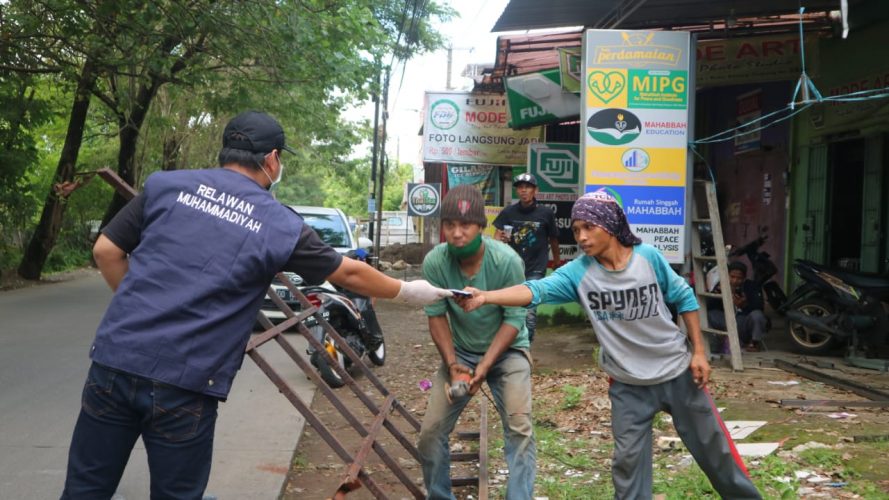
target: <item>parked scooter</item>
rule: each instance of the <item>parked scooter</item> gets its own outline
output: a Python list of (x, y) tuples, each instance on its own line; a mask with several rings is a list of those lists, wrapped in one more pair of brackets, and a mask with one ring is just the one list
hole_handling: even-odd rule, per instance
[(759, 237), (740, 247), (731, 249), (728, 256), (732, 257), (745, 255), (751, 264), (753, 273), (751, 279), (755, 283), (762, 288), (764, 298), (775, 311), (780, 312), (787, 301), (787, 297), (778, 282), (773, 279), (779, 270), (772, 260), (769, 254), (761, 249), (768, 237), (765, 228), (761, 228)]
[[(375, 366), (383, 366), (385, 362), (385, 341), (370, 298), (335, 286), (328, 282), (320, 286), (304, 287), (302, 291), (310, 302), (321, 310), (328, 322), (346, 342), (352, 350), (362, 359), (365, 355)], [(353, 362), (325, 331), (321, 325), (316, 324), (309, 327), (314, 337), (325, 346), (325, 349), (339, 366), (349, 371)], [(334, 368), (330, 366), (328, 357), (310, 347), (308, 351), (311, 363), (317, 367), (323, 380), (332, 388), (342, 387), (345, 383)], [(351, 252), (347, 256), (360, 259), (366, 258), (366, 253), (360, 250), (355, 253)]]
[(793, 343), (800, 352), (807, 354), (824, 354), (841, 343), (846, 349), (847, 359), (864, 357), (868, 358), (885, 357), (887, 353), (887, 333), (889, 329), (889, 277), (834, 269), (806, 260), (795, 260), (794, 271), (805, 282), (792, 293), (784, 307)]

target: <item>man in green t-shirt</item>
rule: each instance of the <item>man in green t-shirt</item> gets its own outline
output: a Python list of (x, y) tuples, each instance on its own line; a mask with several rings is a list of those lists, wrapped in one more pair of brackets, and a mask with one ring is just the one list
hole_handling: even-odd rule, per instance
[[(505, 455), (509, 470), (506, 499), (532, 499), (536, 460), (536, 454), (531, 415), (531, 366), (528, 335), (525, 323), (526, 310), (520, 307), (485, 306), (468, 314), (450, 298), (425, 307), (432, 338), (442, 358), (428, 403), (418, 442), (428, 499), (452, 499), (448, 437), (463, 409), (484, 381), (488, 384), (504, 428)], [(423, 275), (432, 285), (447, 289), (462, 289), (468, 285), (483, 290), (494, 290), (522, 283), (524, 279), (523, 260), (507, 245), (481, 235), (486, 223), (483, 195), (476, 187), (462, 184), (449, 191), (442, 201), (441, 216), (443, 233), (446, 241), (432, 249), (423, 261)], [(451, 397), (446, 390), (462, 376), (469, 379), (467, 395)]]

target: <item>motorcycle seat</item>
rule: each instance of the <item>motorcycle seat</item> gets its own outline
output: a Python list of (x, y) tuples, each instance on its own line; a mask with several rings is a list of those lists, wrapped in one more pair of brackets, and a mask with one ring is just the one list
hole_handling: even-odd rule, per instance
[(881, 275), (873, 273), (864, 273), (835, 268), (830, 267), (809, 261), (800, 261), (816, 270), (825, 272), (834, 275), (853, 287), (870, 290), (879, 295), (889, 293), (889, 276)]

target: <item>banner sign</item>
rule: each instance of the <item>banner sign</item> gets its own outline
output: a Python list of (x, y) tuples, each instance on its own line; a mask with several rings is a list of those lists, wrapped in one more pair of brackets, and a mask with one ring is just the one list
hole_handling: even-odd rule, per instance
[(560, 260), (570, 260), (578, 255), (579, 250), (571, 228), (571, 210), (581, 190), (579, 145), (567, 143), (538, 143), (530, 146), (528, 153), (528, 172), (534, 175), (538, 182), (538, 192), (536, 196), (539, 203), (548, 207), (554, 211), (559, 234)]
[(500, 186), (499, 167), (488, 165), (447, 165), (447, 174), (449, 190), (459, 185), (468, 184), (476, 186), (482, 192), (486, 205), (500, 205)]
[(582, 116), (582, 158), (585, 192), (604, 190), (619, 200), (625, 210), (629, 222), (642, 240), (658, 248), (671, 263), (683, 263), (685, 250), (684, 228), (688, 159), (687, 155), (688, 129), (690, 38), (689, 33), (611, 30), (588, 30), (584, 33)]
[(426, 93), (425, 118), (423, 130), (423, 162), (483, 164), (512, 166), (525, 162), (527, 145), (539, 141), (543, 138), (543, 127), (534, 127), (522, 130), (513, 130), (507, 126), (507, 102), (504, 94), (473, 94), (464, 92), (460, 93)]
[(762, 91), (758, 89), (741, 95), (736, 97), (736, 127), (746, 123), (748, 124), (735, 131), (734, 144), (734, 151), (736, 155), (751, 151), (759, 150), (761, 143), (761, 130), (758, 130), (761, 125), (759, 122), (752, 122), (762, 117)]
[(645, 242), (655, 247), (667, 258), (668, 262), (678, 263), (683, 261), (685, 205), (685, 189), (681, 187), (659, 188), (632, 186), (588, 186), (584, 189), (587, 193), (602, 190), (617, 200), (625, 212), (633, 232)]
[(408, 194), (407, 199), (407, 211), (409, 216), (426, 217), (436, 217), (439, 213), (441, 200), (440, 191), (440, 183), (407, 183)]
[[(538, 182), (538, 199), (561, 199), (565, 201), (574, 201), (578, 195), (581, 183), (580, 170), (579, 145), (570, 143), (538, 143), (530, 146), (528, 152), (528, 171), (535, 176)], [(559, 195), (568, 195), (567, 198)]]
[(560, 69), (551, 69), (539, 72), (505, 78), (504, 83), (506, 90), (509, 113), (508, 125), (512, 128), (522, 128), (534, 125), (557, 123), (578, 117), (580, 110), (580, 100), (579, 95), (562, 91)]
[(562, 89), (566, 92), (570, 92), (575, 94), (579, 94), (581, 89), (582, 69), (581, 49), (579, 48), (558, 48), (560, 64), (561, 82)]
[[(799, 37), (795, 34), (702, 41), (697, 42), (696, 77), (697, 87), (744, 84), (786, 80), (795, 81), (799, 78), (801, 70), (801, 59)], [(813, 77), (817, 75), (818, 47), (818, 37), (807, 37), (805, 48), (807, 74)]]

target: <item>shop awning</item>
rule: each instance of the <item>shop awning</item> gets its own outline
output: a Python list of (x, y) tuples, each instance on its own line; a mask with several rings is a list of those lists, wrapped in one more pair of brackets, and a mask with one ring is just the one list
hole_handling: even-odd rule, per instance
[[(709, 25), (716, 22), (724, 23), (730, 28), (745, 18), (765, 18), (798, 13), (800, 4), (804, 6), (807, 14), (821, 13), (840, 10), (840, 0), (758, 0), (555, 0), (544, 2), (537, 0), (510, 0), (491, 32), (578, 26), (590, 28), (667, 29), (674, 27), (697, 25)], [(849, 0), (850, 7), (864, 0)]]

